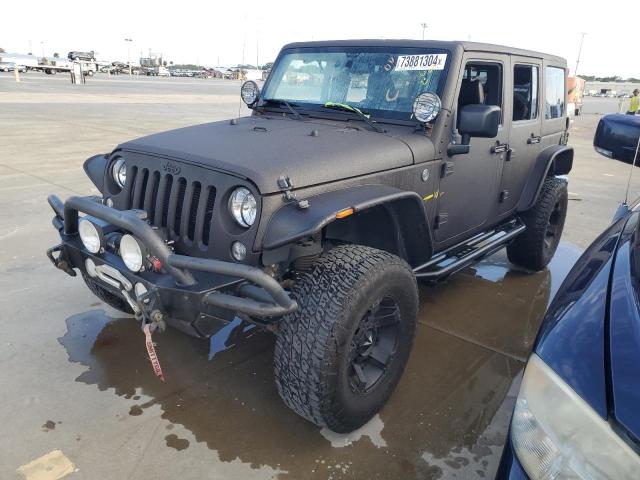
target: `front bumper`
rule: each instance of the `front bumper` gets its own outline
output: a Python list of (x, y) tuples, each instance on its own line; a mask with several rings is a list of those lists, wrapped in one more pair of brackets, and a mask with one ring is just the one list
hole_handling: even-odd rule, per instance
[[(237, 314), (243, 314), (259, 321), (269, 322), (297, 309), (297, 305), (275, 279), (256, 267), (224, 261), (180, 255), (173, 252), (158, 232), (147, 223), (145, 212), (133, 210), (121, 211), (104, 205), (95, 197), (70, 197), (64, 203), (57, 197), (52, 195), (47, 199), (55, 213), (53, 223), (60, 233), (62, 243), (48, 252), (49, 257), (56, 266), (70, 273), (76, 268), (85, 274), (102, 280), (100, 285), (129, 302), (133, 301), (144, 314), (145, 307), (135, 293), (135, 285), (140, 282), (147, 291), (157, 296), (159, 306), (169, 319), (178, 319), (195, 330), (195, 334), (207, 335), (206, 328), (198, 327), (198, 321), (211, 317), (229, 321)], [(158, 272), (146, 271), (135, 273), (129, 271), (115, 251), (106, 251), (93, 255), (84, 248), (78, 234), (79, 211), (116, 227), (124, 233), (131, 233), (163, 267)], [(101, 275), (97, 275), (93, 267), (87, 268), (87, 258), (97, 266)]]

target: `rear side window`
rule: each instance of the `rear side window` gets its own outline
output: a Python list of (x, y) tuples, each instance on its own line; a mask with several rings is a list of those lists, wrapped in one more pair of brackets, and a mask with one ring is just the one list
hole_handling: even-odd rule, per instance
[(515, 65), (514, 70), (513, 95), (513, 121), (531, 120), (538, 118), (538, 78), (539, 70), (538, 66), (532, 65)]
[(564, 69), (556, 67), (546, 67), (545, 76), (545, 119), (552, 119), (564, 116), (565, 102), (565, 73)]

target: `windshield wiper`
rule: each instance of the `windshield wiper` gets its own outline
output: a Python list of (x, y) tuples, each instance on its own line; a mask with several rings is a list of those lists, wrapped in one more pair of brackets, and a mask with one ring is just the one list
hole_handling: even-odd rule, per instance
[(364, 113), (359, 109), (348, 104), (331, 102), (326, 102), (323, 106), (326, 108), (344, 111), (356, 114), (377, 132), (380, 133), (385, 133), (385, 131), (379, 127), (370, 119), (368, 115)]
[(264, 101), (277, 105), (283, 105), (299, 120), (304, 120), (298, 111), (294, 109), (292, 105), (288, 102), (284, 100), (280, 99), (267, 99)]

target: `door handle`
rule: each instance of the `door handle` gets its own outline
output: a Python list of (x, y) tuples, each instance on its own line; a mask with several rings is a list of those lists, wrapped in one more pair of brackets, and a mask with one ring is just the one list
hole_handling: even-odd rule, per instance
[(541, 136), (536, 136), (533, 134), (531, 134), (531, 136), (527, 141), (528, 144), (537, 144), (541, 142)]
[(498, 142), (496, 142), (496, 145), (492, 146), (491, 151), (491, 153), (504, 153), (508, 148), (508, 144), (502, 144)]

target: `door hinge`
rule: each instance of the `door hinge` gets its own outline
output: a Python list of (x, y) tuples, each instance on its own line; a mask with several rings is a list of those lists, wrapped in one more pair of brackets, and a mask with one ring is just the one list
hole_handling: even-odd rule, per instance
[(507, 190), (503, 190), (500, 194), (499, 200), (500, 202), (501, 203), (507, 200), (510, 196), (510, 192)]
[(452, 175), (454, 172), (454, 162), (446, 161), (441, 166), (441, 168), (440, 177), (443, 178), (447, 176)]
[(512, 148), (508, 148), (506, 154), (505, 161), (511, 161), (515, 155), (515, 151)]
[(440, 213), (435, 217), (434, 228), (438, 228), (447, 222), (448, 218), (448, 213)]

